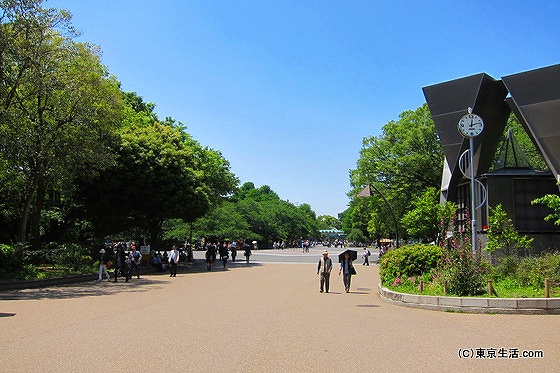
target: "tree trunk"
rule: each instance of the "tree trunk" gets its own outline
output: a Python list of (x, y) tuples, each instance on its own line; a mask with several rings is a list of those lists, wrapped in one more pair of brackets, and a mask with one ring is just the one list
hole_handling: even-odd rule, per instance
[(41, 214), (44, 203), (46, 192), (46, 188), (44, 183), (41, 179), (38, 184), (36, 196), (36, 201), (35, 205), (33, 209), (33, 213), (31, 216), (31, 242), (33, 250), (39, 250), (41, 243), (40, 231), (41, 219)]
[(37, 188), (38, 180), (38, 176), (34, 176), (31, 180), (27, 195), (20, 220), (18, 235), (17, 240), (19, 242), (25, 242), (27, 238), (27, 231), (30, 213), (32, 204), (35, 197)]

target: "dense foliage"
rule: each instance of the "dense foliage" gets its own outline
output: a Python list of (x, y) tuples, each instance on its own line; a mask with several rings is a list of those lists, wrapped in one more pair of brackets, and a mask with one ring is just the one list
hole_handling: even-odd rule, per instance
[[(350, 172), (350, 177), (352, 189), (349, 194), (352, 200), (349, 211), (344, 218), (343, 228), (348, 231), (354, 228), (361, 229), (365, 236), (379, 238), (386, 236), (394, 236), (396, 230), (393, 213), (398, 226), (403, 225), (402, 218), (413, 206), (413, 202), (430, 187), (438, 189), (440, 185), (443, 162), (443, 152), (427, 105), (423, 105), (414, 111), (410, 110), (399, 114), (399, 121), (392, 121), (383, 126), (383, 134), (364, 138), (356, 168)], [(372, 191), (372, 196), (367, 198), (356, 197), (365, 185), (373, 185), (379, 193)], [(406, 226), (399, 229), (402, 236), (410, 227)]]
[(443, 258), (443, 251), (439, 246), (433, 245), (428, 245), (418, 244), (405, 246), (391, 250), (382, 257), (379, 268), (381, 281), (383, 285), (390, 285), (408, 278), (428, 274), (437, 268)]
[(40, 7), (40, 0), (22, 2), (18, 1), (3, 1), (0, 16), (0, 143), (1, 184), (2, 231), (21, 242), (29, 239), (37, 248), (40, 241), (42, 213), (48, 208), (48, 199), (54, 193), (60, 194), (59, 200), (67, 197), (72, 189), (72, 180), (81, 173), (100, 169), (113, 162), (109, 146), (113, 130), (118, 127), (122, 110), (122, 101), (117, 82), (100, 62), (98, 48), (84, 43), (75, 43), (71, 37), (75, 35), (71, 26), (69, 13)]
[(448, 293), (459, 296), (478, 295), (484, 292), (487, 276), (490, 270), (489, 262), (481, 255), (480, 251), (473, 253), (470, 245), (453, 245), (444, 252), (444, 259), (439, 269), (441, 279), (447, 283)]
[[(109, 167), (95, 177), (87, 177), (80, 182), (80, 194), (84, 208), (84, 213), (94, 224), (95, 233), (99, 237), (113, 235), (130, 228), (136, 227), (147, 233), (151, 244), (157, 245), (163, 234), (162, 228), (164, 220), (178, 218), (190, 222), (203, 215), (224, 196), (232, 192), (237, 184), (237, 179), (229, 170), (229, 163), (216, 151), (203, 147), (183, 131), (182, 127), (169, 118), (164, 122), (160, 122), (150, 106), (141, 105), (141, 98), (134, 98), (136, 111), (131, 108), (126, 113), (124, 126), (118, 131), (119, 141), (114, 150), (117, 161), (114, 166)], [(129, 94), (127, 100), (135, 97)]]
[[(510, 130), (511, 130), (517, 143), (521, 147), (522, 153), (526, 158), (531, 167), (537, 170), (546, 171), (550, 170), (541, 154), (513, 112), (510, 116), (508, 119), (504, 133), (505, 134)], [(502, 139), (498, 145), (498, 149), (500, 149), (507, 137), (503, 135)], [(500, 154), (497, 151), (496, 157)], [(493, 167), (491, 169), (492, 172)]]
[(286, 242), (316, 238), (319, 224), (315, 214), (307, 204), (296, 206), (290, 202), (281, 200), (278, 195), (267, 186), (256, 188), (253, 183), (247, 182), (228, 198), (222, 204), (194, 222), (192, 234), (188, 225), (169, 223), (167, 237), (179, 240), (187, 238), (192, 235), (196, 238), (202, 238), (218, 240), (249, 239), (258, 241), (260, 247), (272, 247), (272, 243), (276, 241), (282, 241)]
[(535, 288), (542, 288), (546, 278), (550, 279), (554, 285), (558, 286), (560, 283), (560, 255), (557, 253), (546, 253), (539, 257), (515, 258), (518, 262), (515, 272), (515, 277), (522, 286), (529, 286)]
[(513, 222), (507, 215), (500, 204), (494, 208), (490, 208), (489, 224), (487, 232), (487, 242), (485, 248), (485, 250), (492, 253), (498, 251), (507, 256), (518, 254), (522, 254), (524, 250), (529, 249), (533, 240), (533, 239), (524, 235), (520, 235), (515, 229)]
[(193, 236), (191, 227), (195, 229), (195, 237), (241, 237), (255, 239), (265, 244), (278, 240), (291, 240), (315, 237), (317, 229), (340, 225), (336, 218), (323, 216), (319, 222), (309, 205), (296, 206), (281, 199), (268, 187), (255, 188), (250, 184), (238, 188), (238, 179), (230, 170), (230, 165), (220, 152), (202, 145), (188, 134), (185, 127), (170, 117), (158, 118), (153, 103), (146, 102), (135, 92), (122, 92), (118, 81), (101, 62), (99, 46), (73, 41), (77, 35), (71, 23), (71, 14), (67, 11), (42, 7), (43, 0), (0, 0), (0, 243), (3, 243), (0, 267), (26, 271), (31, 277), (34, 264), (62, 267), (72, 271), (92, 260), (92, 254), (106, 239), (141, 240), (158, 248), (162, 239), (185, 239)]
[(446, 229), (449, 225), (451, 219), (457, 208), (456, 204), (449, 202), (442, 204), (439, 201), (440, 190), (432, 187), (428, 187), (423, 194), (417, 197), (413, 202), (413, 206), (409, 211), (405, 213), (401, 220), (402, 224), (406, 229), (409, 236), (417, 238), (426, 243), (432, 242), (438, 243), (445, 239)]

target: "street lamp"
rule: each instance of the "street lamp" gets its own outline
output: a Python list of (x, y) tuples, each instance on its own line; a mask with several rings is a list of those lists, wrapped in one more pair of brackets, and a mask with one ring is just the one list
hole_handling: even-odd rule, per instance
[(396, 244), (397, 249), (399, 246), (399, 241), (398, 224), (394, 211), (388, 201), (378, 188), (373, 185), (367, 185), (358, 195), (357, 197), (368, 197), (372, 196), (371, 191), (371, 187), (380, 195), (386, 204), (391, 214), (394, 224), (395, 228)]

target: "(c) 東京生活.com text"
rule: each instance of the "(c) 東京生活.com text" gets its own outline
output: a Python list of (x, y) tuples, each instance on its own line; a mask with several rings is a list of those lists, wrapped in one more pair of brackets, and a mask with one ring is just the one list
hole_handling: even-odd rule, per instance
[(462, 348), (458, 350), (458, 356), (462, 359), (516, 359), (539, 358), (544, 358), (544, 352), (541, 350), (521, 350), (518, 348), (508, 348), (504, 347), (496, 348), (485, 348), (480, 347), (476, 348)]

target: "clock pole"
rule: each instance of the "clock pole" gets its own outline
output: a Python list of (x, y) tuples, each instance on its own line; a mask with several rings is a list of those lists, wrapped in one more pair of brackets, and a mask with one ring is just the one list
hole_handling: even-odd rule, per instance
[(477, 249), (477, 232), (476, 209), (476, 203), (475, 199), (476, 187), (475, 183), (474, 150), (474, 137), (469, 137), (470, 155), (470, 163), (471, 167), (470, 168), (471, 178), (470, 182), (471, 190), (471, 212), (472, 246), (473, 254), (475, 254)]
[(477, 247), (477, 232), (476, 209), (477, 209), (476, 202), (476, 189), (474, 155), (474, 137), (478, 136), (484, 129), (484, 123), (481, 117), (472, 113), (472, 109), (470, 106), (467, 110), (467, 114), (461, 118), (458, 124), (458, 129), (462, 136), (469, 138), (469, 151), (470, 175), (465, 175), (466, 177), (470, 177), (471, 201), (471, 218), (472, 240), (472, 246), (473, 254), (476, 253)]
[[(476, 209), (475, 192), (476, 194), (475, 175), (474, 152), (474, 136), (470, 135), (469, 140), (470, 176), (471, 198), (471, 222), (472, 248), (473, 254), (476, 254), (477, 246), (477, 228)], [(467, 113), (472, 115), (472, 108), (468, 106)]]

